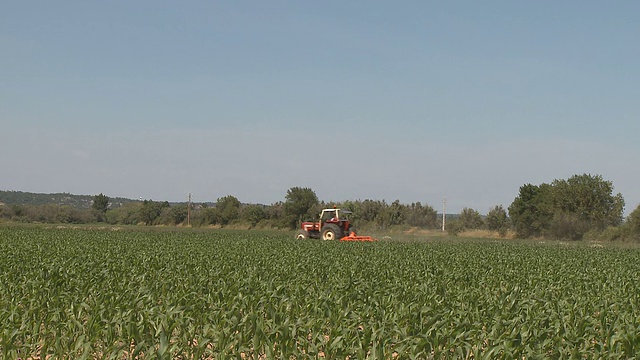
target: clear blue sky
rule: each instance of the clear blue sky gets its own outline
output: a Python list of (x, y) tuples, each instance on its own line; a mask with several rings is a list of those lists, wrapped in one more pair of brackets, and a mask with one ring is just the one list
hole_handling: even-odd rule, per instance
[(195, 201), (211, 201), (232, 194), (243, 202), (268, 204), (282, 200), (292, 186), (310, 187), (325, 201), (365, 199), (428, 203), (440, 211), (443, 196), (448, 198), (448, 213), (471, 207), (484, 214), (495, 205), (509, 206), (524, 183), (541, 184), (583, 173), (602, 175), (626, 198), (626, 214), (640, 204), (640, 140), (640, 45), (640, 1), (357, 1), (6, 1), (0, 7), (0, 189), (47, 193), (64, 192), (183, 202), (191, 192)]

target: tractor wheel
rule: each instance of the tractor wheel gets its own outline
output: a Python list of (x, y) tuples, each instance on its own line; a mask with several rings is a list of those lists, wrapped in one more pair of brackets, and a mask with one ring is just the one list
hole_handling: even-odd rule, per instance
[(322, 232), (322, 239), (325, 240), (329, 241), (338, 240), (343, 237), (342, 236), (342, 231), (337, 225), (333, 224), (328, 224), (323, 227)]
[(300, 229), (297, 233), (295, 238), (298, 240), (304, 240), (309, 238), (309, 234), (308, 231), (304, 230), (305, 229)]

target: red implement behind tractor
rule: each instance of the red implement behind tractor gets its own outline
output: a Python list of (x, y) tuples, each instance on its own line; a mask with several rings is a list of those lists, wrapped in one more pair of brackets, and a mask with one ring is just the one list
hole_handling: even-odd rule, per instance
[(320, 238), (324, 240), (357, 241), (372, 241), (376, 240), (369, 236), (358, 236), (352, 226), (347, 216), (353, 212), (346, 210), (332, 208), (334, 209), (325, 209), (321, 212), (319, 221), (315, 222), (308, 221), (301, 224), (301, 229), (299, 229), (296, 235), (296, 239)]

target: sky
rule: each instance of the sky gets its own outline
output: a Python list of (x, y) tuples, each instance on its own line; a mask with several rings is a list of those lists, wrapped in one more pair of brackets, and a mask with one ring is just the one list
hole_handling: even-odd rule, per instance
[(626, 201), (625, 215), (640, 205), (640, 140), (640, 45), (640, 2), (634, 1), (230, 1), (28, 1), (3, 1), (0, 11), (0, 190), (93, 195), (175, 201), (212, 201), (231, 194), (243, 202), (267, 204), (284, 201), (288, 188), (309, 187), (325, 202), (367, 199), (429, 204), (440, 212), (446, 196), (446, 213), (457, 213), (467, 206), (484, 214), (498, 204), (508, 209), (523, 184), (542, 184), (583, 174), (602, 175)]

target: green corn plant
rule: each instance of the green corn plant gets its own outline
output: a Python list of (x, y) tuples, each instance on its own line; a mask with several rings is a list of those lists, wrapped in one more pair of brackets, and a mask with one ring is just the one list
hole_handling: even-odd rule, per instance
[(259, 232), (208, 231), (119, 231), (80, 229), (52, 229), (14, 226), (0, 228), (0, 354), (2, 358), (26, 358), (30, 357), (127, 359), (310, 358), (414, 359), (479, 358), (632, 358), (638, 352), (640, 299), (640, 249), (633, 248), (542, 245), (536, 243), (447, 240), (369, 243), (294, 242), (287, 236), (266, 235)]

